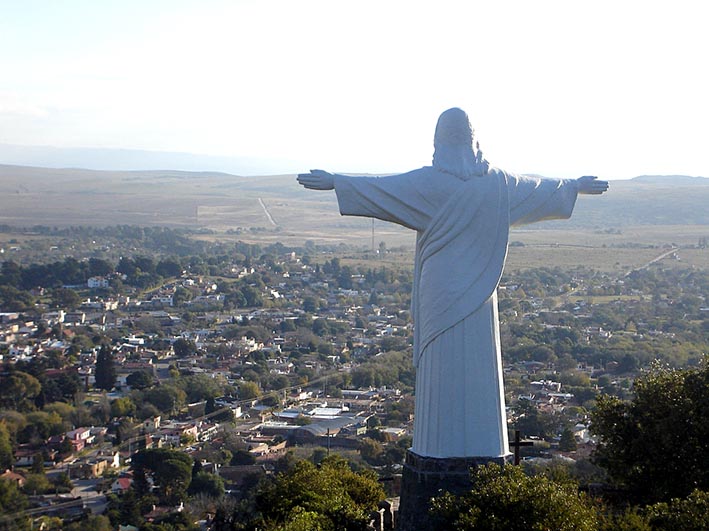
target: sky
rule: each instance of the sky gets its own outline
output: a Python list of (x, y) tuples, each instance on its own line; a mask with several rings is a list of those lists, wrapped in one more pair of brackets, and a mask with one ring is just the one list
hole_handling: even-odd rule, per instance
[(708, 177), (709, 69), (705, 68), (709, 39), (702, 1), (581, 1), (251, 0), (61, 0), (0, 0), (0, 143), (37, 146), (123, 148), (256, 158), (282, 162), (288, 172), (318, 168), (341, 172), (392, 173), (430, 165), (434, 127), (439, 113), (454, 106), (467, 110), (486, 158), (494, 165), (513, 172), (559, 177), (594, 175), (607, 179), (623, 179), (646, 174), (681, 174)]

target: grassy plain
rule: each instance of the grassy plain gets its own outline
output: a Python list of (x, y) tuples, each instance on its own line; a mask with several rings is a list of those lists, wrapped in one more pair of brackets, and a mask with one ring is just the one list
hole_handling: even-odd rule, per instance
[[(0, 165), (0, 223), (19, 227), (83, 225), (99, 226), (114, 225), (165, 226), (209, 229), (209, 233), (194, 237), (214, 241), (242, 241), (261, 244), (278, 242), (299, 246), (307, 242), (332, 245), (344, 244), (369, 250), (378, 248), (381, 241), (390, 249), (404, 251), (401, 255), (389, 254), (378, 259), (395, 264), (412, 264), (415, 236), (412, 231), (381, 221), (339, 215), (335, 194), (312, 192), (298, 186), (293, 175), (246, 177), (225, 174), (171, 171), (115, 172), (69, 169), (50, 169)], [(663, 265), (709, 267), (709, 251), (694, 248), (700, 239), (709, 237), (709, 179), (702, 179), (692, 185), (656, 180), (613, 181), (609, 192), (600, 197), (580, 197), (571, 220), (540, 223), (511, 231), (508, 269), (558, 265), (564, 267), (585, 267), (619, 273), (645, 264), (670, 246), (681, 247), (680, 260), (664, 259)], [(9, 249), (10, 241), (29, 242), (32, 236), (21, 234), (0, 234), (0, 246)], [(371, 252), (351, 259), (372, 259)]]

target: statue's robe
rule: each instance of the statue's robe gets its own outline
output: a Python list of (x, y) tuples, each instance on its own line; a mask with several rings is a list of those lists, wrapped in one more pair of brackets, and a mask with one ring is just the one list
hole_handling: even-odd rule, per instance
[(379, 178), (335, 176), (335, 188), (341, 214), (371, 217), (396, 223), (417, 231), (412, 310), (415, 329), (414, 362), (417, 368), (414, 440), (412, 451), (422, 456), (439, 457), (499, 457), (509, 454), (502, 371), (496, 291), (505, 262), (510, 226), (548, 219), (568, 218), (572, 213), (578, 190), (575, 180), (540, 179), (513, 175), (494, 169), (485, 175), (464, 180), (430, 166), (404, 174)]

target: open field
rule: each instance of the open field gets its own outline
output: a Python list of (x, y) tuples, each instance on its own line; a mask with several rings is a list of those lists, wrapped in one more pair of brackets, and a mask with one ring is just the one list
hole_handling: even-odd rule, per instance
[[(415, 237), (412, 231), (381, 221), (339, 215), (334, 193), (308, 191), (298, 186), (293, 175), (262, 177), (243, 177), (220, 173), (167, 171), (115, 172), (72, 169), (51, 169), (0, 165), (0, 224), (21, 227), (83, 225), (99, 226), (114, 225), (165, 226), (209, 229), (209, 233), (196, 236), (200, 239), (302, 245), (308, 240), (316, 244), (345, 244), (366, 249), (376, 248), (382, 240), (389, 249), (414, 249)], [(701, 238), (709, 238), (709, 179), (699, 179), (693, 184), (656, 178), (648, 180), (613, 181), (609, 192), (600, 197), (580, 197), (571, 220), (547, 222), (511, 230), (508, 268), (535, 267), (552, 264), (565, 266), (580, 265), (607, 271), (622, 271), (639, 266), (655, 257), (664, 246), (683, 247), (676, 265), (709, 266), (706, 250), (691, 250)], [(0, 234), (0, 245), (9, 250), (10, 240), (29, 242), (29, 235)]]

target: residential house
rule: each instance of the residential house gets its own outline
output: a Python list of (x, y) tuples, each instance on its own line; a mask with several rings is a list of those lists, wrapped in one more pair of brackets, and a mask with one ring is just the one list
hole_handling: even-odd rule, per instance
[(18, 487), (22, 487), (25, 483), (26, 479), (23, 475), (16, 473), (8, 469), (6, 469), (4, 473), (0, 474), (0, 478), (11, 481), (15, 482)]
[(111, 488), (111, 492), (115, 494), (121, 494), (127, 491), (132, 486), (133, 479), (129, 477), (119, 477), (112, 483)]
[(104, 277), (100, 277), (90, 277), (87, 281), (87, 287), (91, 289), (95, 289), (108, 288), (110, 284), (109, 280)]
[(65, 437), (71, 441), (73, 452), (78, 452), (84, 449), (88, 445), (92, 444), (96, 438), (91, 432), (91, 428), (85, 427), (81, 427), (65, 433)]

